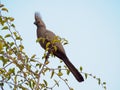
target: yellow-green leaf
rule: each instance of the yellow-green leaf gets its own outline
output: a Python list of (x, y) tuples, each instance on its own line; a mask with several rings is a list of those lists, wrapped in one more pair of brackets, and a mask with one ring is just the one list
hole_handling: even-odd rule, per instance
[(1, 29), (3, 30), (7, 30), (8, 28), (8, 26), (5, 26)]
[(48, 48), (50, 44), (50, 43), (49, 41), (46, 45), (46, 48)]
[(43, 59), (45, 59), (47, 55), (46, 54), (45, 52), (42, 58)]
[(54, 70), (52, 70), (51, 77), (52, 78), (54, 74)]
[(57, 47), (55, 46), (53, 46), (55, 53), (57, 51)]
[(35, 55), (32, 55), (31, 59), (32, 57), (32, 59), (36, 57), (36, 54), (33, 54)]
[(72, 88), (70, 88), (70, 90), (75, 90)]
[(48, 59), (45, 63), (46, 65), (50, 63), (49, 62)]
[(6, 8), (2, 8), (2, 11), (4, 11), (8, 12), (8, 9)]
[(59, 73), (56, 75), (61, 76), (64, 74), (62, 72), (57, 72)]
[(14, 18), (13, 17), (9, 17), (7, 18), (11, 21), (14, 21)]
[(42, 38), (42, 43), (46, 42), (45, 41), (45, 38)]
[(22, 40), (22, 38), (18, 36), (17, 35), (16, 40)]
[(0, 68), (0, 74), (2, 74), (6, 72), (3, 68)]
[(11, 51), (10, 49), (8, 52), (9, 55), (12, 55), (13, 53), (12, 49)]
[(15, 32), (13, 32), (14, 36), (17, 37), (18, 37), (17, 33)]
[(7, 34), (6, 36), (5, 34), (5, 38), (7, 38), (11, 36), (11, 34)]
[(48, 51), (50, 49), (48, 48), (47, 47), (45, 51)]
[(23, 45), (19, 45), (19, 49), (22, 53), (22, 51), (24, 48), (24, 46)]
[(3, 47), (3, 43), (1, 41), (0, 43), (0, 53), (2, 51)]
[(40, 38), (39, 38), (35, 41), (38, 42), (42, 39)]
[(15, 68), (11, 68), (10, 70), (9, 68), (9, 72), (15, 74)]

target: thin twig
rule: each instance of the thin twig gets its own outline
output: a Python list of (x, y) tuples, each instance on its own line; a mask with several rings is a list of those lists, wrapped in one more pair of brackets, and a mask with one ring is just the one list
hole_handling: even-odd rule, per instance
[(47, 59), (48, 60), (50, 53), (48, 51), (46, 58), (45, 56), (45, 60), (41, 70), (40, 71), (38, 75), (38, 79), (37, 77), (38, 81), (37, 79), (37, 84), (35, 88), (35, 90), (38, 90), (39, 89), (40, 77), (40, 76), (43, 71), (46, 64)]
[(70, 90), (71, 90), (71, 88), (65, 79), (64, 79), (60, 76), (57, 75), (57, 73), (55, 73), (59, 78), (63, 80)]

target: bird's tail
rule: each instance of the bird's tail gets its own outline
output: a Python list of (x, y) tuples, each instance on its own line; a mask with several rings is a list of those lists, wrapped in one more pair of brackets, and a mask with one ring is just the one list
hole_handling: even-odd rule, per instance
[(64, 62), (72, 73), (76, 79), (80, 82), (84, 81), (83, 77), (80, 73), (75, 67), (69, 60), (66, 55), (63, 60)]

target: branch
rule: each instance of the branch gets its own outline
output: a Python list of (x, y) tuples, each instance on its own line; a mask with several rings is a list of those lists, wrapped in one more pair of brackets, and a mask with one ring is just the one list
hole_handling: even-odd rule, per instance
[(37, 79), (37, 84), (35, 88), (35, 90), (38, 90), (39, 89), (40, 77), (41, 73), (43, 72), (44, 68), (46, 65), (46, 60), (47, 62), (50, 54), (48, 51), (46, 58), (45, 56), (45, 60), (41, 70), (40, 71), (38, 75), (38, 79), (37, 77), (38, 81)]

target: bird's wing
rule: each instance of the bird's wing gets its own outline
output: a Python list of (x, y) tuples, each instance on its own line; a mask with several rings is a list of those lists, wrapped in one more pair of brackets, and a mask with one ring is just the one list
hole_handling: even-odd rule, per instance
[[(56, 36), (54, 33), (48, 30), (45, 32), (45, 38), (46, 38), (48, 42), (52, 42), (52, 40), (54, 40)], [(65, 54), (65, 51), (61, 43), (59, 42), (55, 43), (55, 47), (56, 46), (58, 47), (56, 48)]]
[(45, 38), (49, 41), (51, 42), (54, 38), (56, 36), (53, 32), (46, 30), (45, 34)]

